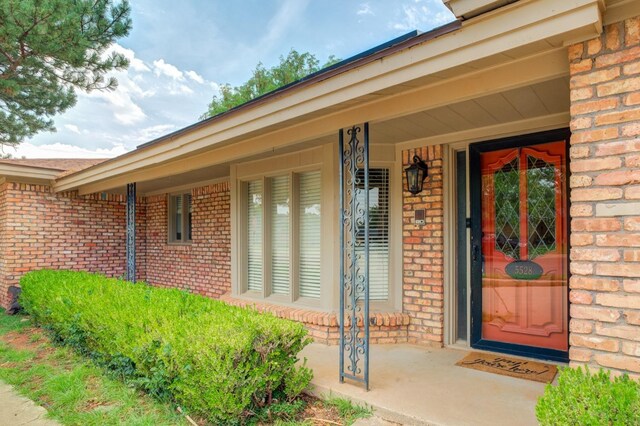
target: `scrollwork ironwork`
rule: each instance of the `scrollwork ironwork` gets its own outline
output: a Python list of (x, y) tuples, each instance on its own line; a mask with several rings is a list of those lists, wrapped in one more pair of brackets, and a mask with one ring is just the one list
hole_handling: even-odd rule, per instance
[(354, 126), (347, 130), (349, 140), (345, 145), (343, 129), (339, 134), (340, 168), (340, 218), (341, 228), (340, 243), (341, 249), (340, 282), (340, 381), (347, 379), (362, 382), (369, 389), (369, 234), (369, 156), (368, 123), (364, 123), (363, 141), (358, 138), (362, 128)]
[(136, 183), (127, 184), (126, 213), (126, 277), (127, 281), (136, 282), (136, 225), (135, 221), (136, 213)]

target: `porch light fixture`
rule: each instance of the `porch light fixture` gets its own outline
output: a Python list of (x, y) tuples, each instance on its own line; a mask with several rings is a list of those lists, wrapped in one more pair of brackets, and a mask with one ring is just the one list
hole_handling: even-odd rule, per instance
[(409, 167), (405, 169), (407, 184), (408, 191), (415, 195), (420, 193), (423, 189), (423, 183), (425, 179), (428, 175), (428, 167), (422, 159), (417, 155), (413, 155), (413, 163)]

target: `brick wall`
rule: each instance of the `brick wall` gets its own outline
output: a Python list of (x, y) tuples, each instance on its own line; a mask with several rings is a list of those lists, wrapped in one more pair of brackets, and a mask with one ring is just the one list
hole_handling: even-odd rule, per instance
[(601, 37), (569, 47), (571, 79), (571, 182), (571, 287), (570, 356), (572, 363), (606, 367), (629, 373), (640, 373), (640, 17), (608, 26)]
[[(0, 305), (7, 306), (7, 288), (18, 283), (21, 276), (28, 271), (47, 268), (81, 270), (104, 273), (109, 276), (122, 276), (125, 272), (125, 196), (111, 195), (103, 197), (99, 194), (80, 196), (75, 192), (53, 194), (49, 186), (14, 183), (5, 183), (0, 186)], [(139, 236), (137, 246), (137, 267), (140, 278), (144, 279), (144, 238)], [(144, 205), (139, 203), (137, 211), (137, 228), (144, 233)]]
[(230, 235), (231, 231), (230, 218), (230, 199), (229, 184), (225, 182), (198, 188), (192, 189), (192, 243), (184, 245), (168, 244), (168, 196), (165, 194), (146, 197), (146, 281), (158, 286), (184, 288), (192, 292), (215, 298), (230, 291), (231, 284), (230, 271)]
[[(423, 192), (415, 196), (406, 190), (406, 182), (403, 175), (403, 311), (411, 317), (408, 332), (408, 341), (414, 343), (431, 343), (437, 345), (443, 345), (444, 310), (443, 297), (444, 270), (443, 265), (444, 252), (443, 233), (443, 211), (442, 146), (432, 146), (418, 149), (403, 151), (403, 168), (407, 167), (411, 162), (415, 153), (429, 166), (429, 177), (425, 180)], [(425, 209), (426, 225), (418, 225), (414, 224), (414, 210)]]

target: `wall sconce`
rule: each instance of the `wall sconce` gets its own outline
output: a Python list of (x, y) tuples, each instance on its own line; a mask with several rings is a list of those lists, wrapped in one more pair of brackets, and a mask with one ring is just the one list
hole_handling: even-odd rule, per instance
[(413, 163), (409, 167), (405, 169), (408, 191), (415, 195), (420, 193), (423, 189), (423, 183), (425, 179), (428, 175), (428, 167), (422, 159), (417, 155), (413, 155)]

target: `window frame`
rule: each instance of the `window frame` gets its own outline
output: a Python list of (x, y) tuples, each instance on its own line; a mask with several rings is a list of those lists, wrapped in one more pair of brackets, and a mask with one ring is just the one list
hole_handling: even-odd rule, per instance
[[(299, 285), (299, 192), (300, 174), (315, 172), (319, 173), (320, 183), (322, 188), (324, 176), (322, 168), (318, 164), (286, 170), (276, 170), (256, 176), (244, 176), (238, 179), (239, 235), (240, 260), (239, 265), (239, 292), (241, 296), (264, 300), (268, 303), (301, 305), (316, 308), (322, 307), (324, 303), (324, 280), (320, 276), (320, 294), (319, 298), (304, 297), (300, 296)], [(289, 294), (276, 294), (272, 292), (271, 281), (272, 249), (271, 251), (272, 237), (271, 232), (272, 196), (271, 192), (272, 178), (288, 176), (290, 204), (289, 202), (289, 259), (290, 265)], [(263, 216), (262, 242), (263, 250), (262, 256), (263, 262), (262, 276), (263, 280), (262, 291), (248, 290), (248, 258), (246, 249), (248, 242), (248, 228), (247, 224), (248, 212), (248, 188), (249, 182), (262, 180)], [(321, 213), (325, 211), (322, 189), (320, 196)], [(322, 235), (324, 226), (322, 219), (320, 225), (320, 234)], [(321, 265), (323, 260), (321, 256)]]
[[(193, 242), (193, 238), (188, 238), (188, 229), (191, 228), (191, 232), (193, 235), (193, 217), (189, 222), (189, 205), (193, 210), (193, 199), (192, 190), (168, 193), (167, 206), (167, 232), (167, 245), (191, 245)], [(175, 216), (177, 213), (177, 204), (174, 200), (179, 196), (182, 196), (182, 228), (183, 230), (181, 239), (175, 238), (176, 231), (175, 226)]]

